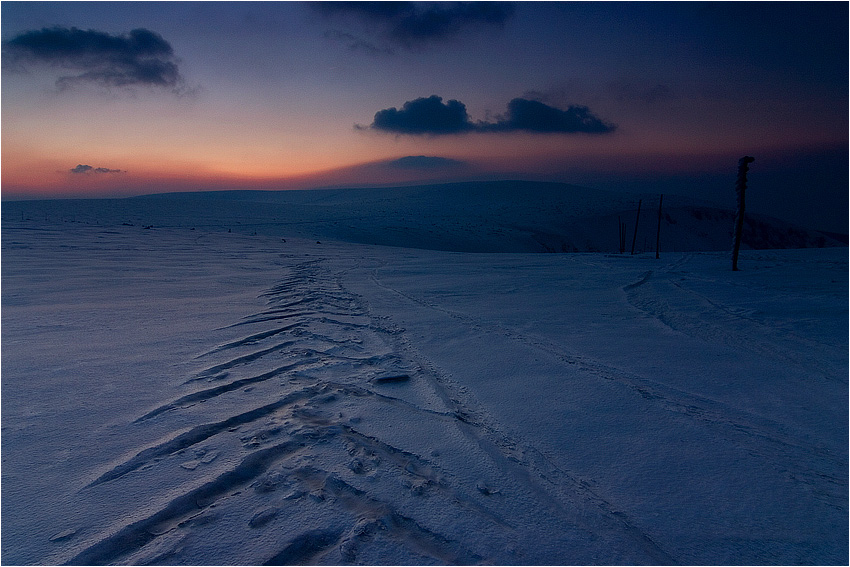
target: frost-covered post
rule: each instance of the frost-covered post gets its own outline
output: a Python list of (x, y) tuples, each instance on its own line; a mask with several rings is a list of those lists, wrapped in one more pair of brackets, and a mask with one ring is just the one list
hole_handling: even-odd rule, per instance
[(660, 232), (662, 216), (662, 212), (663, 194), (661, 194), (659, 202), (658, 219), (657, 231), (656, 240), (656, 259), (659, 259), (660, 241)]
[(739, 159), (738, 166), (738, 173), (735, 187), (737, 198), (737, 207), (735, 217), (732, 257), (732, 268), (734, 272), (738, 270), (737, 265), (743, 226), (745, 207), (745, 194), (747, 183), (747, 178), (748, 164), (753, 163), (755, 158), (749, 156), (745, 156)]

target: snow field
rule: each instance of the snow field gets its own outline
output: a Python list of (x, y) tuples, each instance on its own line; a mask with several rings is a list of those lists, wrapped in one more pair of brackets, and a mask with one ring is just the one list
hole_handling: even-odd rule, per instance
[(740, 273), (729, 272), (727, 255), (718, 253), (665, 254), (660, 261), (644, 256), (466, 254), (190, 230), (22, 221), (4, 216), (2, 294), (3, 562), (94, 564), (474, 564), (702, 564), (847, 563), (847, 249), (742, 252)]

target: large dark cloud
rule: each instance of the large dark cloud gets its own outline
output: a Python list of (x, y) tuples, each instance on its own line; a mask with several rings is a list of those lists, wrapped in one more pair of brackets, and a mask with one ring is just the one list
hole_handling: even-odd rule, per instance
[[(456, 36), (471, 28), (485, 26), (502, 26), (513, 14), (513, 4), (509, 2), (483, 2), (430, 2), (424, 3), (402, 2), (316, 2), (310, 4), (314, 9), (328, 17), (353, 16), (368, 24), (379, 39), (395, 46), (410, 48)], [(356, 43), (352, 43), (350, 47), (362, 46), (364, 43), (374, 47), (373, 43), (358, 39)]]
[(453, 99), (444, 104), (441, 97), (433, 95), (427, 98), (420, 98), (407, 102), (399, 109), (395, 107), (378, 111), (369, 129), (397, 134), (420, 135), (446, 135), (470, 132), (516, 132), (521, 131), (541, 133), (579, 133), (600, 134), (612, 132), (616, 127), (603, 121), (584, 106), (569, 106), (565, 111), (537, 101), (521, 98), (511, 100), (506, 114), (498, 117), (495, 122), (472, 122), (469, 118), (465, 104)]
[(400, 134), (427, 135), (435, 135), (456, 134), (473, 130), (474, 126), (469, 119), (465, 105), (457, 100), (453, 100), (443, 103), (441, 97), (434, 95), (427, 98), (420, 98), (404, 103), (401, 109), (391, 108), (378, 111), (371, 126), (372, 129)]
[(124, 35), (114, 35), (94, 30), (83, 30), (76, 28), (54, 27), (24, 32), (3, 43), (4, 58), (8, 58), (12, 66), (26, 68), (38, 65), (49, 65), (73, 72), (58, 79), (57, 85), (64, 87), (83, 82), (94, 83), (109, 87), (142, 86), (162, 87), (177, 90), (182, 81), (171, 45), (158, 34), (146, 29), (135, 29)]
[(509, 102), (507, 114), (499, 118), (494, 124), (480, 124), (479, 129), (487, 131), (523, 131), (547, 133), (606, 133), (614, 130), (615, 126), (606, 123), (596, 116), (585, 106), (570, 105), (565, 111), (537, 101), (521, 98), (515, 98)]

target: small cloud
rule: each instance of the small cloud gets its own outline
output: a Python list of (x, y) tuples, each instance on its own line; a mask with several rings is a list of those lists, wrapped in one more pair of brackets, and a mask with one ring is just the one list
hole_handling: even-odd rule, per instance
[(401, 109), (393, 108), (381, 110), (376, 113), (372, 124), (369, 128), (376, 130), (400, 134), (423, 135), (434, 135), (457, 134), (473, 130), (474, 126), (470, 121), (464, 104), (456, 100), (450, 100), (444, 104), (441, 97), (433, 95), (426, 98), (420, 98), (404, 103)]
[(405, 103), (401, 109), (391, 108), (378, 111), (370, 127), (356, 126), (357, 129), (369, 129), (398, 134), (438, 136), (471, 132), (492, 133), (505, 133), (522, 131), (540, 133), (594, 133), (599, 134), (612, 132), (617, 128), (594, 115), (587, 106), (570, 105), (565, 111), (532, 99), (517, 98), (508, 103), (508, 112), (493, 121), (481, 121), (474, 123), (470, 120), (465, 105), (459, 101), (453, 99), (444, 104), (441, 97), (434, 95), (427, 98), (419, 98)]
[(108, 87), (145, 86), (169, 88), (178, 93), (183, 81), (178, 69), (171, 45), (157, 33), (141, 28), (122, 35), (114, 35), (94, 30), (84, 30), (57, 26), (24, 32), (3, 43), (4, 57), (8, 57), (13, 68), (24, 69), (31, 66), (47, 65), (67, 70), (75, 73), (59, 77), (56, 84), (61, 88), (66, 88), (78, 83), (93, 83)]
[(330, 30), (325, 33), (325, 37), (331, 39), (346, 43), (349, 51), (358, 51), (367, 53), (371, 55), (391, 55), (395, 52), (389, 47), (382, 47), (350, 33), (339, 30)]
[(103, 167), (94, 167), (90, 165), (83, 164), (79, 164), (73, 168), (69, 170), (70, 173), (79, 174), (88, 174), (92, 173), (96, 174), (113, 173), (122, 173), (123, 171), (119, 169), (111, 169)]
[(423, 3), (391, 2), (316, 2), (310, 4), (312, 8), (327, 17), (354, 17), (367, 24), (371, 31), (380, 38), (390, 44), (410, 49), (430, 42), (446, 40), (474, 27), (489, 26), (501, 27), (513, 15), (514, 7), (511, 2), (429, 2)]
[(385, 167), (393, 169), (410, 170), (435, 170), (456, 169), (467, 165), (462, 161), (444, 157), (419, 155), (417, 156), (407, 156), (383, 163)]

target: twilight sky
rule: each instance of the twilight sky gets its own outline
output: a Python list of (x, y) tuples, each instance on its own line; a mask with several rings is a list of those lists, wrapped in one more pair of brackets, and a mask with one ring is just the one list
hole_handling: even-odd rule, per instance
[(731, 204), (737, 158), (747, 154), (757, 157), (750, 174), (750, 209), (826, 230), (846, 230), (848, 185), (848, 4), (844, 2), (711, 2), (707, 3), (529, 2), (414, 3), (186, 2), (2, 2), (2, 192), (4, 197), (109, 196), (180, 190), (248, 188), (268, 189), (499, 178), (555, 180), (608, 189), (679, 193)]

